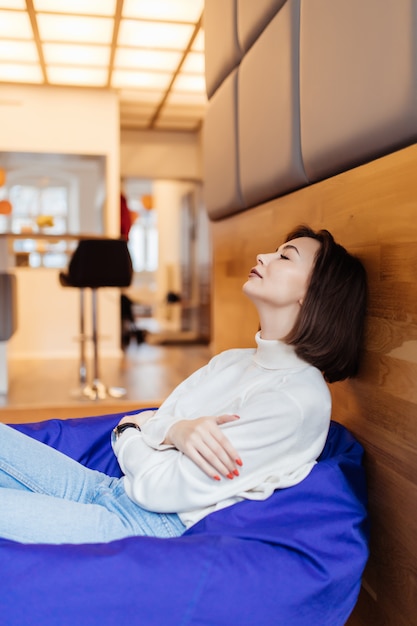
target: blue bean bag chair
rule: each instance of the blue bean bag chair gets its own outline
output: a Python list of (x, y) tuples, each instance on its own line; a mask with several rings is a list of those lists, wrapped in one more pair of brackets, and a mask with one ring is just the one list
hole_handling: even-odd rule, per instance
[[(207, 516), (179, 538), (165, 539), (134, 537), (106, 544), (72, 545), (26, 545), (0, 538), (0, 621), (6, 626), (130, 626), (136, 625), (193, 626), (343, 626), (357, 601), (363, 571), (368, 555), (368, 531), (365, 478), (362, 464), (363, 448), (342, 425), (332, 422), (325, 449), (309, 476), (297, 486), (277, 491), (264, 502), (245, 501)], [(16, 426), (19, 430), (60, 450), (90, 467), (119, 477), (120, 470), (110, 447), (110, 432), (123, 414), (80, 419), (56, 420)]]

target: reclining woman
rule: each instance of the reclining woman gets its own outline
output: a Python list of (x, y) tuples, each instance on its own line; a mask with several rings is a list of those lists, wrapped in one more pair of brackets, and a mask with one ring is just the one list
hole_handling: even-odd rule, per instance
[(231, 505), (243, 499), (264, 500), (275, 490), (297, 484), (310, 473), (325, 444), (331, 418), (331, 397), (327, 384), (357, 375), (360, 360), (366, 304), (366, 274), (362, 263), (338, 244), (327, 230), (316, 232), (306, 226), (300, 226), (290, 233), (276, 252), (260, 254), (243, 287), (244, 292), (256, 306), (260, 322), (255, 348), (226, 350), (179, 385), (157, 411), (145, 411), (124, 417), (112, 432), (112, 444), (124, 477), (115, 478), (87, 468), (59, 452), (5, 425), (0, 424), (0, 536), (25, 543), (90, 543), (107, 542), (129, 536), (176, 537), (211, 512)]

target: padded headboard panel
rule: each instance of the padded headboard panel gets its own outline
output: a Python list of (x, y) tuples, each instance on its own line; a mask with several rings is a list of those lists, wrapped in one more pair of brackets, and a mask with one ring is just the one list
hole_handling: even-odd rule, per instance
[(313, 182), (340, 172), (411, 143), (417, 139), (417, 3), (413, 0), (306, 0), (301, 2), (300, 29), (300, 116), (303, 163), (309, 180)]
[(290, 0), (285, 3), (281, 9), (266, 26), (249, 51), (245, 55), (237, 71), (238, 79), (237, 115), (238, 121), (238, 161), (242, 195), (246, 207), (255, 205), (263, 199), (268, 199), (303, 186), (308, 182), (306, 178), (302, 161), (300, 139), (299, 62), (299, 2)]
[[(317, 0), (205, 0), (206, 80), (209, 102), (204, 131), (205, 206), (211, 219), (220, 219), (323, 179), (412, 143), (417, 137), (417, 85), (416, 42), (417, 0)], [(229, 191), (224, 196), (219, 190), (219, 180), (229, 180)]]
[(238, 37), (241, 50), (245, 52), (249, 49), (265, 27), (278, 11), (284, 4), (287, 0), (258, 0), (254, 3), (253, 0), (238, 0), (236, 4), (237, 8)]
[(237, 23), (236, 2), (225, 2), (222, 0), (213, 0), (205, 4), (204, 17), (204, 26), (205, 32), (211, 33), (210, 38), (205, 40), (205, 64), (206, 86), (208, 97), (211, 98), (215, 91), (233, 69), (237, 66), (241, 59), (241, 52), (237, 36)]

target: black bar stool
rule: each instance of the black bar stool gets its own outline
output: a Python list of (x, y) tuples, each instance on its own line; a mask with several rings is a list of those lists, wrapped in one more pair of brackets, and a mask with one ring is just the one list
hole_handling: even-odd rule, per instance
[[(80, 289), (80, 317), (79, 321), (80, 339), (80, 361), (79, 378), (80, 388), (78, 395), (91, 399), (104, 399), (108, 396), (115, 397), (122, 397), (126, 392), (123, 388), (117, 387), (108, 388), (101, 382), (99, 373), (98, 336), (98, 319), (97, 289), (105, 287), (116, 287), (120, 288), (129, 286), (132, 279), (133, 271), (131, 259), (126, 241), (121, 239), (96, 238), (98, 239), (84, 239), (80, 241), (69, 263), (67, 272), (60, 272), (59, 277), (61, 285), (65, 287), (74, 287)], [(92, 332), (93, 354), (93, 380), (90, 385), (87, 381), (87, 372), (85, 348), (87, 339), (85, 332), (85, 288), (91, 289), (92, 297)]]

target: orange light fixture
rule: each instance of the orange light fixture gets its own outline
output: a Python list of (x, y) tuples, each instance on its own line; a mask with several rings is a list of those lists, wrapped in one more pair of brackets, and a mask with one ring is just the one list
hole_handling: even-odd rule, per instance
[(9, 200), (1, 200), (0, 203), (0, 214), (5, 215), (9, 215), (12, 211), (12, 206)]
[(149, 194), (147, 194), (142, 196), (141, 200), (143, 207), (147, 210), (152, 210), (153, 208), (153, 196)]

